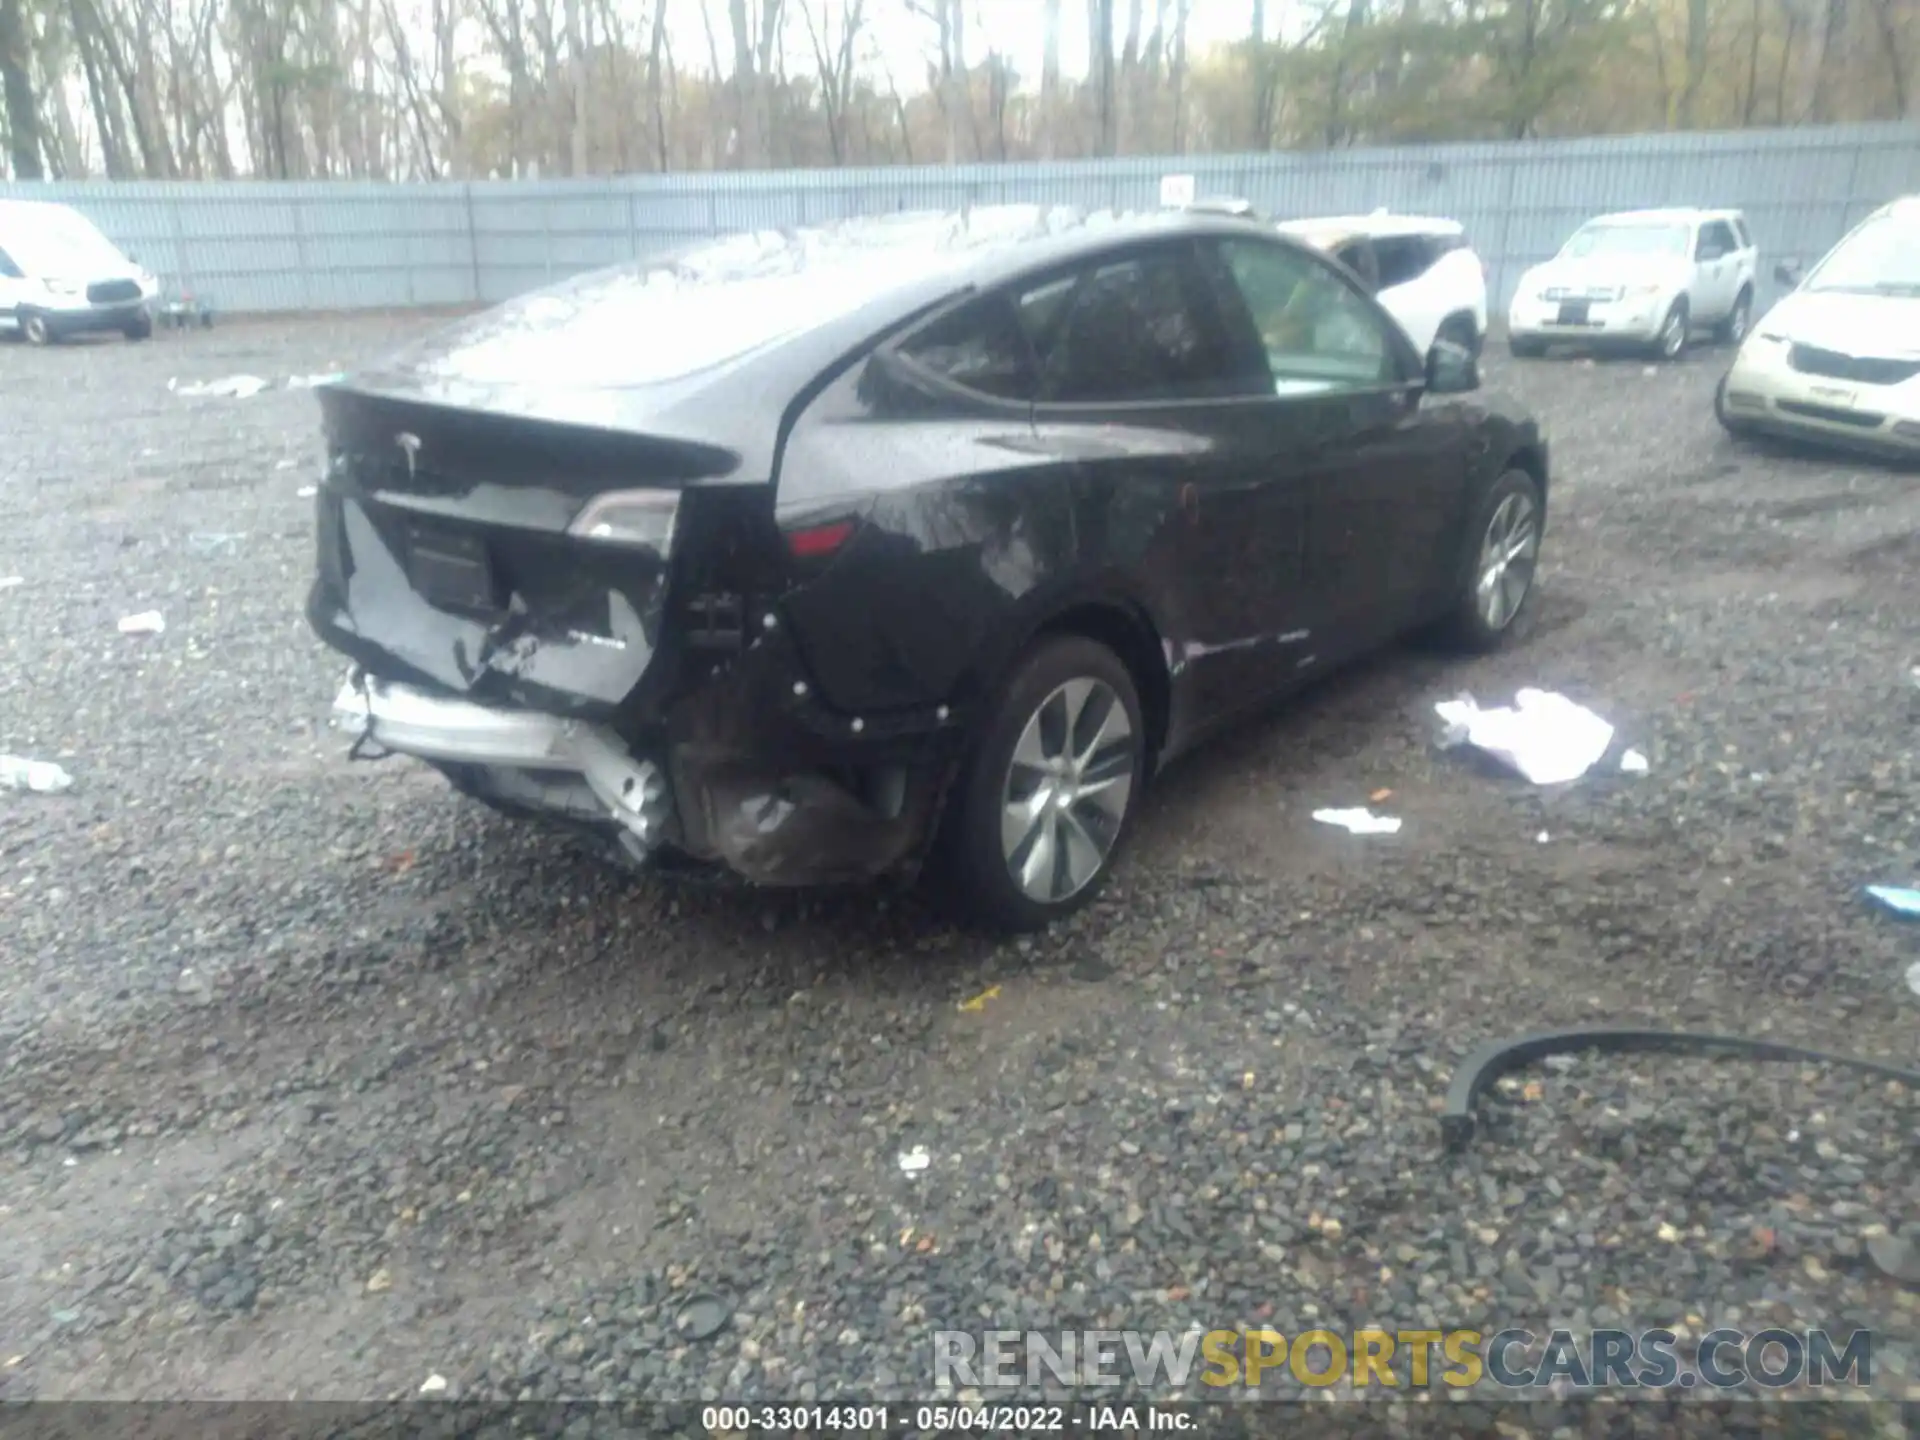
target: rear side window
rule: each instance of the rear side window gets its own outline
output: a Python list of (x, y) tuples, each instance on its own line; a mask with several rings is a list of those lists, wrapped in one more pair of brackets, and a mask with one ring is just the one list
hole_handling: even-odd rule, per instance
[(1334, 251), (1334, 258), (1358, 275), (1370, 292), (1377, 291), (1381, 286), (1379, 263), (1373, 242), (1362, 238), (1347, 243)]
[(4, 249), (0, 249), (0, 277), (11, 278), (23, 278), (22, 272), (19, 267)]
[(1418, 235), (1380, 237), (1373, 242), (1379, 265), (1379, 287), (1385, 289), (1410, 283), (1427, 272), (1443, 252), (1441, 245), (1431, 237)]
[(1035, 380), (1031, 352), (1013, 307), (1004, 294), (994, 294), (969, 303), (933, 322), (903, 345), (900, 352), (924, 369), (949, 382), (987, 396), (1011, 400), (1028, 400), (1033, 396)]
[(1183, 245), (1103, 264), (1080, 273), (1066, 290), (1059, 281), (1023, 292), (1017, 302), (1039, 361), (1039, 401), (1057, 403), (1095, 403), (1212, 398), (1245, 392), (1237, 348), (1229, 337), (1189, 250)]
[(1751, 234), (1743, 217), (1736, 217), (1733, 223), (1741, 249), (1753, 248), (1753, 242)]

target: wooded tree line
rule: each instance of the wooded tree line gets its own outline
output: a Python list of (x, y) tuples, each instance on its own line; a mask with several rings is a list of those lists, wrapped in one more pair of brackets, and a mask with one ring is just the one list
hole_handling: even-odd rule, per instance
[[(1039, 75), (1019, 74), (988, 22), (1015, 0), (0, 0), (0, 116), (11, 177), (419, 179), (968, 161), (1274, 149), (1912, 117), (1920, 60), (1920, 0), (1296, 0), (1283, 17), (1281, 0), (1020, 0), (1041, 15), (1046, 41)], [(1188, 44), (1191, 14), (1201, 4), (1244, 15), (1244, 40), (1202, 48)], [(872, 33), (883, 6), (910, 12), (925, 40), (920, 56), (879, 50)], [(1082, 5), (1092, 47), (1086, 75), (1061, 73), (1061, 7)]]

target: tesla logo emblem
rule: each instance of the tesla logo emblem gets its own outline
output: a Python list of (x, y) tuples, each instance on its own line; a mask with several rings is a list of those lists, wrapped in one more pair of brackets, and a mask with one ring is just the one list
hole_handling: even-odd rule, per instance
[(416, 434), (402, 432), (394, 437), (395, 443), (405, 454), (410, 481), (415, 478), (418, 453), (422, 442)]

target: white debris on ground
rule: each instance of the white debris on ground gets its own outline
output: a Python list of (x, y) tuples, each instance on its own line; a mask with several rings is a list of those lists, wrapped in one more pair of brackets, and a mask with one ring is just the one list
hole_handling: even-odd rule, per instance
[(45, 794), (62, 792), (73, 784), (72, 777), (60, 766), (51, 762), (33, 760), (23, 757), (0, 754), (0, 789), (22, 790)]
[(448, 1382), (443, 1376), (436, 1374), (431, 1374), (421, 1385), (418, 1393), (425, 1395), (444, 1393), (448, 1388)]
[(0, 590), (11, 589), (24, 584), (24, 577), (16, 575), (0, 577)]
[(1865, 887), (1866, 894), (1894, 913), (1909, 917), (1920, 917), (1920, 889), (1881, 885), (1870, 885)]
[(147, 611), (122, 617), (117, 623), (118, 632), (125, 635), (159, 634), (164, 632), (165, 622), (160, 611)]
[(1482, 710), (1469, 695), (1436, 704), (1435, 710), (1450, 729), (1443, 744), (1467, 743), (1496, 758), (1536, 785), (1560, 784), (1578, 779), (1600, 760), (1613, 740), (1613, 727), (1599, 716), (1558, 693), (1525, 688), (1518, 691), (1514, 706)]
[(344, 372), (334, 372), (289, 377), (286, 382), (286, 389), (310, 389), (337, 382), (345, 378)]
[(1356, 835), (1393, 834), (1400, 830), (1403, 821), (1398, 817), (1375, 815), (1366, 807), (1324, 808), (1313, 811), (1312, 817), (1315, 821), (1343, 828)]
[(296, 492), (296, 497), (304, 499), (308, 498), (312, 498), (317, 495), (317, 487), (310, 485), (299, 488)]
[(1649, 763), (1646, 756), (1637, 749), (1627, 749), (1621, 757), (1619, 767), (1622, 772), (1636, 774), (1646, 774), (1649, 769)]
[(898, 1165), (902, 1172), (908, 1174), (918, 1174), (929, 1168), (931, 1161), (930, 1153), (922, 1146), (917, 1146), (912, 1149), (901, 1153), (898, 1158)]
[(1917, 995), (1920, 995), (1920, 961), (1915, 961), (1906, 972), (1906, 982), (1910, 990)]
[(270, 382), (258, 376), (243, 374), (213, 380), (180, 384), (171, 378), (167, 384), (170, 391), (185, 398), (248, 398), (271, 388)]

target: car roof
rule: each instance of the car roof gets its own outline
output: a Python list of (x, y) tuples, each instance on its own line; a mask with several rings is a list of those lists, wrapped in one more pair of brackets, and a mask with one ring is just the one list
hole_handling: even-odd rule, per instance
[(904, 325), (969, 295), (1088, 261), (1152, 238), (1259, 235), (1275, 244), (1299, 244), (1240, 217), (1176, 209), (1127, 213), (1038, 205), (1003, 205), (952, 212), (904, 212), (799, 229), (727, 235), (593, 272), (534, 291), (416, 341), (344, 382), (347, 387), (401, 399), (738, 445), (748, 470), (761, 462), (746, 456), (775, 436), (757, 426), (754, 414), (783, 413), (818, 383)]
[(70, 215), (79, 213), (70, 206), (59, 202), (10, 199), (0, 199), (0, 222), (11, 220), (31, 222), (57, 213)]
[(1876, 214), (1896, 217), (1905, 220), (1920, 220), (1920, 193), (1895, 198), (1882, 207)]
[(1714, 209), (1694, 207), (1665, 207), (1606, 213), (1593, 217), (1586, 224), (1639, 224), (1680, 223), (1696, 224), (1710, 221), (1744, 219), (1743, 212), (1737, 209)]
[(1336, 245), (1355, 238), (1385, 238), (1416, 235), (1458, 236), (1464, 234), (1464, 228), (1459, 222), (1448, 219), (1377, 211), (1368, 215), (1348, 215), (1302, 218), (1281, 222), (1276, 226), (1281, 232), (1323, 247)]

